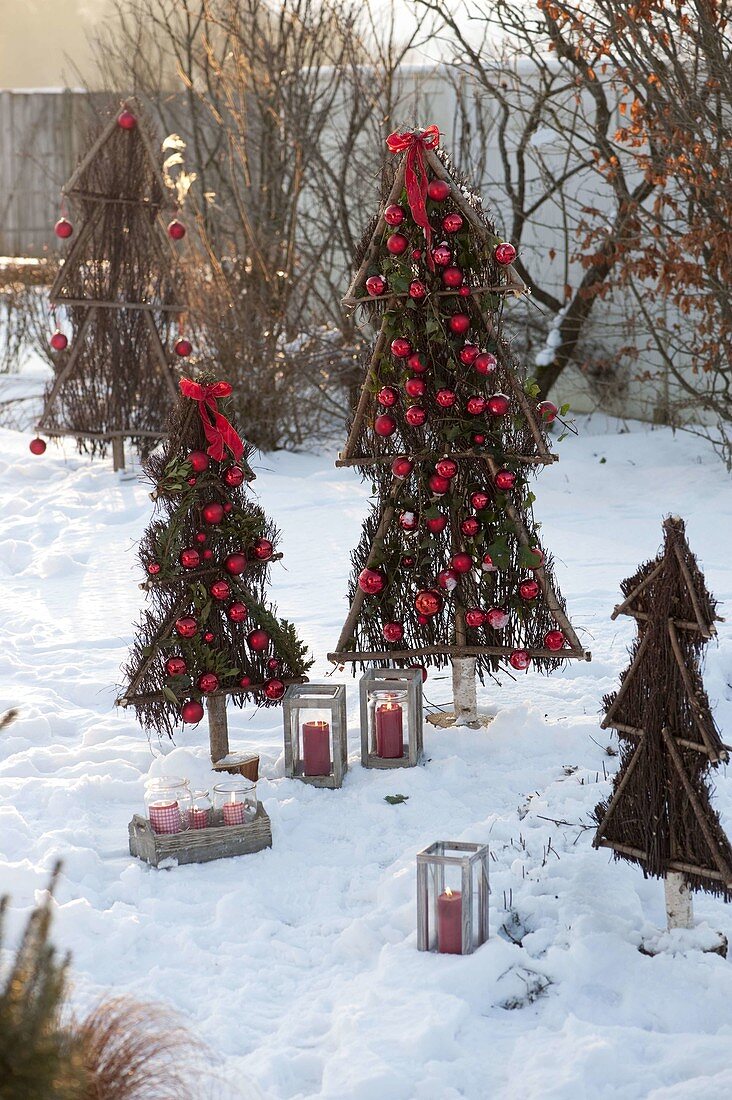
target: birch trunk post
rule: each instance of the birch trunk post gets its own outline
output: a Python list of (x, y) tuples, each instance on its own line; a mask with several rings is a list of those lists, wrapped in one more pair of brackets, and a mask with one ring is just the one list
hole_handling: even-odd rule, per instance
[(471, 728), (478, 728), (480, 724), (477, 708), (476, 673), (476, 661), (474, 657), (452, 658), (452, 674), (454, 705), (454, 725), (459, 726), (467, 726)]
[(667, 921), (667, 926), (669, 930), (677, 928), (689, 929), (693, 927), (693, 896), (683, 873), (677, 872), (668, 872), (664, 879), (664, 887)]
[(224, 759), (229, 753), (228, 727), (226, 709), (226, 695), (210, 695), (207, 700), (207, 709), (209, 729), (211, 761), (215, 764)]

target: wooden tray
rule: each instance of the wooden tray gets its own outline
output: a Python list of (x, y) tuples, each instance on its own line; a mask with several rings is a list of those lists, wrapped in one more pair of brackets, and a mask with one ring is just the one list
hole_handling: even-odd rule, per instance
[(272, 846), (271, 822), (262, 805), (258, 801), (256, 818), (251, 822), (243, 825), (215, 825), (206, 829), (188, 830), (175, 834), (155, 834), (147, 819), (139, 815), (135, 815), (129, 825), (129, 848), (131, 854), (154, 866), (208, 862), (212, 860), (253, 853)]

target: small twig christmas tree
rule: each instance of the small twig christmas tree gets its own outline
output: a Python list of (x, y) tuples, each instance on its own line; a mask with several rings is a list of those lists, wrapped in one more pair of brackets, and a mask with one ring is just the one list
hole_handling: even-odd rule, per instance
[(178, 395), (173, 360), (191, 351), (188, 340), (173, 340), (181, 309), (175, 255), (170, 242), (185, 235), (183, 223), (170, 216), (175, 196), (166, 186), (151, 141), (138, 117), (128, 107), (107, 123), (62, 191), (71, 204), (75, 225), (63, 216), (57, 224), (56, 233), (71, 244), (51, 291), (52, 307), (63, 307), (71, 327), (71, 336), (57, 330), (50, 340), (56, 354), (55, 376), (47, 389), (37, 431), (50, 436), (74, 435), (81, 449), (104, 455), (111, 442), (115, 470), (124, 466), (124, 438), (131, 438), (144, 455), (161, 435), (167, 417)]
[(254, 479), (248, 460), (252, 449), (243, 443), (218, 403), (232, 394), (231, 385), (201, 374), (196, 381), (181, 379), (182, 396), (172, 416), (167, 441), (149, 456), (144, 468), (155, 484), (156, 516), (140, 542), (140, 558), (148, 578), (142, 587), (148, 591), (153, 606), (145, 613), (125, 671), (128, 685), (118, 703), (133, 706), (145, 728), (172, 735), (179, 722), (199, 723), (207, 703), (212, 762), (222, 760), (229, 752), (226, 712), (227, 698), (241, 706), (253, 696), (262, 705), (276, 704), (289, 684), (302, 682), (310, 663), (291, 623), (277, 617), (274, 608), (265, 602), (270, 562), (276, 559), (277, 531), (248, 495), (246, 483)]
[(405, 151), (376, 221), (366, 233), (346, 303), (363, 307), (379, 328), (347, 442), (337, 465), (354, 465), (374, 481), (377, 499), (353, 557), (349, 613), (331, 660), (335, 662), (452, 664), (456, 722), (477, 725), (476, 679), (508, 662), (514, 669), (552, 669), (568, 658), (589, 659), (565, 613), (531, 509), (530, 473), (557, 458), (548, 449), (541, 421), (553, 419), (557, 411), (551, 403), (536, 404), (535, 387), (525, 385), (523, 372), (501, 333), (500, 320), (504, 297), (526, 291), (511, 265), (516, 250), (497, 236), (477, 197), (459, 177), (438, 145), (436, 127), (426, 130), (392, 135), (387, 142), (392, 152)]
[(727, 760), (727, 752), (714, 721), (700, 673), (700, 653), (715, 632), (716, 606), (687, 543), (682, 519), (673, 516), (664, 521), (664, 548), (655, 559), (644, 564), (635, 575), (622, 583), (624, 601), (614, 609), (613, 618), (622, 613), (636, 618), (639, 635), (631, 651), (631, 663), (621, 677), (620, 689), (603, 699), (606, 711), (602, 727), (616, 729), (623, 743), (621, 761), (609, 802), (598, 804), (595, 814), (598, 826), (593, 845), (613, 848), (616, 857), (640, 864), (644, 874), (664, 878), (668, 927), (692, 927), (691, 890), (703, 890), (732, 899), (732, 848), (711, 805), (708, 784), (709, 768)]

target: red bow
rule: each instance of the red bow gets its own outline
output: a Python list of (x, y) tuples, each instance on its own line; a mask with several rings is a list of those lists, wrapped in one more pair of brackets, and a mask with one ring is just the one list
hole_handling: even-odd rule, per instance
[(217, 461), (223, 461), (227, 446), (236, 461), (240, 459), (244, 450), (243, 442), (229, 421), (218, 411), (216, 399), (229, 396), (232, 392), (232, 386), (227, 382), (221, 381), (205, 386), (186, 378), (182, 378), (179, 383), (180, 390), (183, 395), (197, 402), (204, 431), (209, 444), (206, 452)]
[(394, 132), (385, 140), (391, 153), (407, 152), (405, 170), (405, 185), (410, 209), (415, 222), (424, 230), (427, 254), (427, 264), (430, 270), (434, 270), (434, 264), (431, 253), (431, 228), (427, 213), (426, 204), (428, 180), (424, 162), (423, 151), (438, 146), (440, 134), (437, 125), (432, 125), (421, 131)]

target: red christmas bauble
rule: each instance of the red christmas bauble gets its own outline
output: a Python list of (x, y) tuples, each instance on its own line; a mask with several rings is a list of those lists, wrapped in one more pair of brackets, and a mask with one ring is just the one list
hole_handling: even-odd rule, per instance
[(473, 395), (466, 401), (466, 411), (471, 415), (481, 415), (485, 411), (486, 405), (486, 399), (481, 395)]
[(477, 356), (473, 364), (475, 370), (481, 374), (486, 375), (493, 373), (497, 367), (497, 359), (492, 353), (484, 352)]
[(201, 721), (204, 715), (204, 709), (201, 703), (195, 700), (189, 700), (182, 705), (181, 712), (181, 717), (184, 723), (195, 725)]
[(445, 244), (440, 244), (432, 252), (432, 258), (437, 266), (447, 267), (450, 263), (452, 258), (452, 253), (450, 248)]
[(437, 461), (435, 469), (438, 474), (445, 478), (453, 478), (456, 474), (458, 470), (458, 465), (452, 458), (446, 457)]
[(480, 353), (479, 349), (475, 344), (467, 343), (460, 349), (459, 356), (460, 360), (464, 365), (469, 366), (473, 364)]
[(240, 575), (246, 571), (247, 565), (247, 559), (245, 555), (241, 553), (234, 553), (227, 556), (224, 563), (224, 567), (227, 572), (233, 575)]
[(405, 418), (408, 424), (414, 427), (422, 426), (427, 421), (427, 414), (425, 409), (418, 405), (413, 405), (408, 407), (405, 413)]
[(397, 430), (397, 423), (394, 417), (389, 414), (381, 414), (374, 419), (374, 430), (376, 434), (385, 438), (390, 436)]
[(213, 551), (210, 549), (205, 549), (202, 555), (205, 560), (210, 560), (213, 556)]
[(470, 329), (470, 319), (468, 315), (464, 313), (458, 313), (450, 316), (448, 323), (450, 330), (457, 335), (463, 335)]
[(267, 561), (272, 558), (274, 549), (273, 544), (268, 538), (260, 537), (254, 541), (251, 548), (251, 552), (256, 559), (260, 561)]
[(459, 232), (463, 225), (463, 219), (460, 213), (454, 212), (445, 216), (442, 221), (442, 227), (444, 232), (450, 234)]
[(159, 563), (152, 561), (147, 566), (147, 573), (152, 576), (158, 575), (161, 571), (161, 567)]
[(526, 670), (530, 665), (531, 661), (529, 653), (524, 649), (520, 649), (512, 652), (509, 657), (509, 662), (514, 669), (520, 671)]
[(206, 631), (203, 635), (203, 639), (205, 643), (209, 644), (213, 642), (215, 635), (210, 631)]
[(460, 527), (461, 533), (466, 537), (474, 537), (480, 529), (480, 525), (478, 521), (475, 517), (471, 516), (462, 521)]
[(130, 131), (134, 129), (137, 124), (137, 120), (134, 114), (126, 108), (118, 115), (117, 119), (118, 125), (123, 129)]
[(448, 568), (440, 571), (437, 577), (437, 581), (440, 587), (448, 591), (452, 591), (456, 586), (458, 582), (458, 575), (454, 569)]
[(404, 629), (402, 624), (395, 621), (384, 623), (382, 632), (385, 640), (391, 643), (395, 643), (401, 641), (404, 635)]
[(282, 680), (275, 678), (271, 678), (265, 682), (263, 689), (265, 696), (272, 701), (276, 701), (282, 698), (285, 693), (285, 685)]
[(411, 256), (414, 261), (419, 261), (422, 257), (422, 250), (417, 248), (412, 251)]
[(373, 595), (379, 593), (384, 589), (386, 582), (386, 578), (382, 570), (376, 569), (364, 568), (359, 575), (358, 580), (358, 586), (364, 593)]
[(443, 202), (449, 195), (451, 190), (450, 186), (445, 180), (439, 179), (433, 179), (428, 183), (427, 192), (429, 198), (437, 202)]
[(187, 484), (192, 487), (196, 485), (197, 483), (197, 478), (193, 476), (192, 476), (185, 480), (187, 480)]
[(521, 583), (519, 587), (519, 593), (522, 599), (529, 601), (535, 599), (538, 595), (540, 590), (538, 583), (532, 579)]
[(542, 418), (545, 423), (552, 423), (555, 419), (558, 413), (558, 409), (556, 405), (549, 401), (544, 401), (538, 404), (537, 408)]
[(247, 643), (252, 650), (256, 652), (263, 652), (268, 648), (271, 639), (267, 632), (261, 629), (255, 629), (250, 632), (247, 637)]
[(418, 614), (417, 621), (420, 626), (423, 626), (427, 624), (429, 620), (427, 615), (422, 614)]
[(426, 391), (426, 384), (422, 378), (418, 377), (410, 377), (404, 384), (404, 389), (408, 396), (415, 398), (423, 396)]
[(508, 470), (502, 469), (495, 475), (495, 482), (498, 489), (502, 491), (507, 491), (513, 489), (516, 481), (516, 474), (513, 472)]
[(244, 470), (240, 467), (236, 465), (230, 465), (223, 473), (223, 480), (228, 487), (235, 488), (241, 485), (245, 478)]
[(67, 218), (62, 217), (55, 222), (54, 231), (57, 237), (61, 239), (67, 239), (71, 237), (73, 233), (73, 225)]
[(174, 353), (180, 357), (187, 357), (192, 353), (193, 347), (191, 341), (183, 337), (176, 340), (174, 347)]
[(496, 246), (494, 250), (494, 257), (497, 263), (501, 265), (509, 265), (515, 260), (517, 253), (515, 247), (511, 244), (507, 242), (503, 242)]
[(184, 238), (186, 234), (186, 227), (179, 219), (172, 219), (167, 226), (167, 230), (169, 237), (173, 240), (180, 240)]
[(484, 491), (479, 490), (472, 493), (470, 497), (470, 501), (471, 505), (476, 511), (480, 511), (486, 508), (490, 502), (490, 496)]
[(530, 551), (536, 560), (535, 564), (529, 568), (536, 570), (542, 567), (544, 562), (544, 552), (538, 547), (533, 547)]
[(191, 638), (195, 636), (198, 630), (198, 624), (195, 618), (191, 616), (184, 616), (175, 621), (175, 631), (182, 637), (187, 638)]
[(407, 367), (415, 373), (422, 373), (426, 372), (428, 368), (427, 365), (422, 358), (419, 353), (412, 353), (407, 359)]
[(421, 301), (427, 296), (427, 286), (420, 280), (413, 280), (409, 286), (409, 294), (412, 299), (416, 301)]
[(251, 678), (247, 675), (243, 675), (239, 680), (239, 687), (244, 689), (248, 688), (251, 684)]
[(207, 535), (203, 532), (197, 532), (195, 536), (195, 540), (199, 543), (205, 543), (207, 540)]
[(438, 405), (443, 408), (451, 408), (455, 403), (456, 399), (456, 395), (454, 391), (447, 389), (440, 389), (435, 395), (435, 400)]
[(509, 398), (504, 394), (500, 393), (496, 393), (489, 398), (487, 402), (487, 410), (494, 416), (503, 416), (508, 413), (510, 405)]
[(228, 599), (230, 595), (231, 589), (229, 583), (224, 580), (218, 580), (213, 583), (210, 588), (210, 592), (213, 597), (218, 600)]
[(415, 557), (408, 555), (403, 555), (400, 561), (400, 565), (404, 568), (413, 568), (415, 564)]
[(187, 456), (187, 461), (196, 473), (200, 473), (204, 472), (209, 468), (210, 462), (209, 456), (204, 452), (200, 450), (191, 451)]
[(473, 559), (471, 555), (465, 552), (459, 552), (453, 556), (451, 563), (452, 567), (457, 573), (462, 574), (467, 573), (473, 569)]
[(47, 445), (45, 441), (38, 436), (29, 442), (29, 449), (31, 453), (37, 456), (41, 455), (46, 451)]
[(68, 339), (65, 334), (58, 330), (52, 334), (49, 342), (51, 347), (56, 351), (62, 351), (66, 349), (68, 345)]
[(439, 495), (443, 495), (449, 491), (451, 484), (450, 478), (442, 476), (438, 474), (434, 474), (429, 477), (428, 483), (429, 487), (433, 494)]
[(488, 610), (485, 615), (485, 619), (487, 623), (492, 629), (499, 630), (503, 629), (508, 624), (509, 616), (502, 608), (493, 607)]
[(399, 204), (390, 204), (384, 212), (384, 219), (388, 225), (395, 227), (399, 226), (404, 221), (405, 215), (404, 209)]
[(544, 638), (544, 644), (546, 648), (552, 651), (558, 651), (564, 648), (565, 640), (564, 634), (558, 628), (547, 632)]
[(226, 612), (227, 616), (231, 622), (238, 623), (245, 621), (248, 616), (248, 609), (245, 604), (239, 601), (235, 601), (228, 607)]
[(482, 560), (481, 567), (482, 571), (487, 572), (497, 572), (497, 566), (493, 562), (492, 558), (489, 554), (485, 554)]
[(204, 693), (210, 693), (216, 691), (219, 687), (220, 683), (219, 678), (215, 673), (207, 672), (200, 675), (197, 681), (198, 688)]
[(168, 658), (165, 663), (166, 674), (171, 677), (183, 675), (187, 672), (187, 666), (186, 662), (183, 658), (174, 656)]
[(405, 252), (409, 244), (408, 240), (402, 233), (393, 233), (387, 238), (386, 245), (388, 251), (393, 255), (400, 255)]
[(442, 273), (442, 280), (445, 286), (449, 288), (457, 288), (462, 285), (464, 276), (462, 270), (456, 266), (447, 266)]
[(278, 670), (280, 666), (280, 661), (276, 657), (272, 657), (267, 660), (266, 664), (268, 670), (273, 672)]
[(385, 407), (391, 407), (395, 405), (398, 399), (397, 391), (392, 386), (385, 386), (377, 393), (377, 400), (379, 404)]
[(481, 609), (475, 608), (469, 608), (465, 614), (465, 620), (468, 626), (475, 628), (481, 627), (485, 621), (485, 614)]
[(208, 502), (202, 508), (201, 513), (204, 523), (215, 525), (221, 523), (224, 517), (224, 509), (222, 504), (218, 502)]
[(198, 550), (191, 547), (187, 547), (182, 550), (179, 556), (179, 561), (182, 567), (186, 569), (196, 569), (200, 564), (200, 555)]
[(407, 457), (398, 457), (393, 462), (391, 467), (392, 473), (395, 477), (405, 478), (412, 472), (413, 464)]
[(472, 292), (472, 288), (467, 284), (463, 284), (458, 290), (458, 294), (463, 297), (467, 297), (471, 296)]
[(387, 284), (385, 279), (379, 275), (373, 275), (366, 279), (365, 286), (367, 291), (370, 296), (379, 296), (384, 294)]
[(437, 516), (435, 517), (431, 517), (426, 520), (426, 525), (430, 533), (437, 534), (441, 533), (446, 529), (448, 522), (447, 516)]
[(419, 520), (415, 513), (408, 511), (403, 511), (399, 517), (399, 522), (402, 529), (407, 532), (411, 532), (417, 529), (419, 525)]
[(481, 445), (485, 443), (485, 435), (482, 433), (474, 433), (472, 437), (473, 443), (477, 445)]
[(393, 355), (398, 358), (406, 358), (412, 353), (412, 343), (406, 338), (402, 337), (398, 337), (391, 341), (390, 349)]
[(444, 603), (443, 599), (440, 593), (434, 590), (421, 590), (415, 597), (415, 608), (419, 614), (428, 617), (438, 614), (442, 610)]

